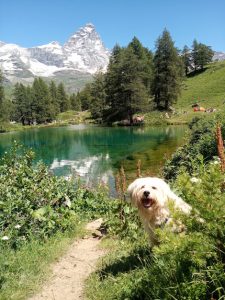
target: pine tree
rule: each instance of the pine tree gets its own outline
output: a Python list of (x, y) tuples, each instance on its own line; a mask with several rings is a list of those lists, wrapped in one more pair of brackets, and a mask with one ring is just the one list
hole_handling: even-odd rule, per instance
[(33, 123), (33, 119), (32, 100), (32, 90), (30, 87), (26, 87), (21, 83), (17, 83), (14, 88), (13, 97), (14, 110), (14, 114), (13, 117), (15, 121), (20, 122), (24, 125), (29, 125)]
[(3, 102), (1, 110), (2, 114), (2, 119), (0, 116), (0, 120), (4, 121), (5, 122), (9, 122), (12, 116), (13, 116), (14, 106), (12, 102), (9, 98), (5, 97), (4, 101)]
[(22, 114), (23, 113), (21, 113), (19, 105), (20, 101), (19, 102), (20, 98), (20, 84), (18, 83), (16, 83), (14, 87), (13, 96), (12, 100), (14, 105), (14, 108), (13, 119), (18, 122), (19, 121), (20, 123), (21, 119), (20, 119)]
[(191, 50), (187, 47), (189, 46), (185, 45), (182, 51), (182, 58), (184, 66), (185, 72), (186, 77), (191, 69)]
[(28, 85), (25, 89), (24, 109), (24, 113), (25, 119), (29, 125), (33, 124), (34, 122), (34, 113), (32, 105), (33, 105), (33, 92), (31, 87), (29, 86)]
[(70, 109), (71, 105), (70, 104), (70, 100), (65, 90), (64, 84), (62, 83), (60, 83), (57, 88), (57, 100), (59, 104), (60, 110), (60, 112), (64, 112)]
[(32, 86), (32, 94), (33, 98), (32, 105), (32, 110), (34, 115), (34, 119), (35, 119), (37, 123), (41, 123), (48, 122), (52, 120), (52, 114), (51, 99), (48, 86), (43, 80), (42, 78), (35, 78), (35, 79)]
[(91, 96), (90, 109), (92, 116), (94, 119), (98, 119), (100, 121), (102, 120), (104, 111), (106, 106), (106, 102), (105, 83), (105, 77), (103, 73), (99, 73), (95, 75), (94, 81), (91, 85), (90, 94)]
[(104, 119), (106, 122), (110, 122), (115, 120), (119, 120), (118, 116), (120, 111), (119, 107), (120, 101), (120, 96), (122, 92), (121, 77), (122, 73), (121, 68), (121, 63), (124, 49), (119, 46), (120, 45), (115, 45), (115, 47), (113, 48), (108, 67), (105, 80), (106, 99), (106, 103), (107, 109), (104, 115)]
[(128, 46), (124, 51), (124, 55), (123, 60), (121, 66), (121, 75), (122, 73), (121, 82), (121, 86), (122, 88), (121, 93), (120, 110), (123, 114), (123, 118), (128, 118), (131, 124), (133, 123), (133, 115), (138, 112), (146, 111), (148, 104), (148, 87), (146, 87), (144, 83), (146, 78), (146, 73), (143, 67), (143, 60), (136, 55), (134, 50)]
[(54, 81), (52, 80), (50, 83), (49, 87), (49, 91), (51, 99), (51, 109), (53, 117), (54, 119), (55, 117), (60, 111), (60, 105), (58, 101), (57, 94), (57, 87)]
[(153, 57), (151, 51), (144, 47), (143, 46), (139, 40), (135, 37), (134, 37), (131, 42), (132, 43), (129, 43), (128, 47), (132, 48), (136, 57), (138, 58), (139, 62), (139, 70), (140, 74), (139, 75), (141, 78), (144, 84), (149, 91), (150, 93), (150, 89), (152, 80), (153, 73), (152, 75), (153, 65)]
[(78, 93), (77, 94), (77, 98), (79, 102), (80, 100), (81, 106), (82, 111), (84, 111), (90, 109), (91, 97), (91, 85), (92, 84), (88, 83), (83, 90)]
[(106, 76), (106, 103), (108, 108), (104, 117), (106, 121), (110, 121), (126, 119), (132, 124), (133, 120), (133, 115), (146, 109), (148, 105), (148, 88), (145, 80), (149, 75), (146, 70), (144, 62), (144, 59), (147, 59), (146, 53), (139, 41), (135, 38), (132, 43), (126, 48), (120, 48), (117, 46), (113, 49), (113, 53), (110, 62)]
[(79, 95), (79, 92), (77, 95), (74, 93), (70, 95), (70, 101), (72, 110), (79, 111), (81, 111), (81, 103)]
[(192, 56), (195, 68), (195, 70), (199, 69), (202, 70), (206, 64), (210, 63), (212, 60), (214, 53), (214, 51), (208, 46), (204, 44), (200, 43), (198, 43), (196, 39), (193, 41), (192, 52)]
[(145, 72), (146, 76), (143, 79), (143, 81), (145, 85), (149, 91), (150, 96), (151, 94), (151, 89), (153, 78), (153, 56), (152, 52), (148, 49), (144, 47), (146, 57), (144, 63), (145, 68)]
[(132, 48), (133, 50), (134, 55), (139, 59), (142, 60), (145, 58), (145, 50), (141, 43), (138, 39), (137, 37), (134, 37), (130, 43), (129, 42), (128, 47)]
[(156, 50), (154, 58), (154, 80), (152, 89), (155, 97), (155, 101), (158, 109), (162, 107), (167, 110), (171, 104), (173, 104), (177, 99), (180, 91), (181, 83), (181, 67), (182, 69), (181, 60), (179, 57), (177, 49), (175, 47), (169, 32), (165, 29), (161, 37), (159, 37), (156, 43)]
[(192, 47), (192, 59), (194, 64), (194, 68), (195, 70), (196, 71), (199, 64), (199, 55), (198, 48), (199, 50), (199, 45), (196, 39), (194, 39)]
[(0, 69), (0, 122), (8, 122), (10, 119), (13, 108), (12, 102), (5, 96), (3, 81), (3, 75)]
[(204, 44), (200, 43), (199, 46), (199, 65), (201, 69), (203, 69), (205, 65), (211, 62), (214, 54), (214, 51), (211, 49), (212, 48)]

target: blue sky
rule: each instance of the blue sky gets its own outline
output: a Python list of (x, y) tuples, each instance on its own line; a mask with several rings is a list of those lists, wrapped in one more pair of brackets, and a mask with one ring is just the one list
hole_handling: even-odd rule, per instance
[(177, 47), (181, 48), (186, 44), (191, 47), (194, 38), (201, 42), (211, 46), (215, 50), (225, 51), (225, 0), (91, 0), (0, 0), (0, 40), (9, 43), (15, 43), (25, 47), (30, 47), (45, 44), (54, 40), (58, 41), (62, 44), (76, 31), (82, 26), (89, 22), (94, 24), (106, 47), (110, 49), (117, 43), (123, 46), (127, 45), (135, 35), (145, 46), (154, 51), (155, 42), (165, 27), (169, 30)]

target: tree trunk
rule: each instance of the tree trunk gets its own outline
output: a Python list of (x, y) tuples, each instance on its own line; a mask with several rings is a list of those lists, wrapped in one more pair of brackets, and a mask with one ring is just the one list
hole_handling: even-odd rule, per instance
[(133, 125), (133, 116), (131, 112), (129, 112), (129, 119), (130, 125)]
[(160, 96), (158, 91), (155, 95), (155, 100), (157, 108), (158, 109), (159, 109), (160, 103)]
[(169, 104), (169, 102), (167, 98), (165, 101), (165, 109), (168, 110)]

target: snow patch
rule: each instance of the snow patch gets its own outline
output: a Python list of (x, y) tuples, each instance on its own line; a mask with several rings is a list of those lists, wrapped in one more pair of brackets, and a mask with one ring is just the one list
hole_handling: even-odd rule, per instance
[(44, 64), (37, 61), (38, 60), (31, 59), (29, 62), (30, 66), (28, 70), (31, 72), (36, 76), (46, 76), (44, 77), (52, 76), (54, 72), (59, 70), (61, 69), (55, 66), (48, 66)]
[(6, 44), (0, 41), (0, 66), (3, 70), (4, 75), (11, 81), (14, 72), (14, 80), (17, 80), (17, 76), (23, 78), (23, 72), (30, 71), (35, 76), (54, 76), (55, 71), (56, 72), (65, 70), (70, 72), (79, 71), (83, 73), (88, 73), (93, 74), (100, 70), (105, 71), (109, 62), (110, 53), (104, 46), (98, 34), (97, 33), (93, 24), (89, 23), (77, 31), (74, 35), (70, 37), (63, 47), (56, 40), (45, 45), (29, 48), (24, 48), (14, 44)]

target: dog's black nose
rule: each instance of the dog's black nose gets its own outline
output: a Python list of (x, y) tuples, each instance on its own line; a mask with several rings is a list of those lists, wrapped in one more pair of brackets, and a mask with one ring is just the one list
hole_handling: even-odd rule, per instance
[(144, 191), (143, 193), (145, 197), (148, 197), (150, 193), (149, 191)]

